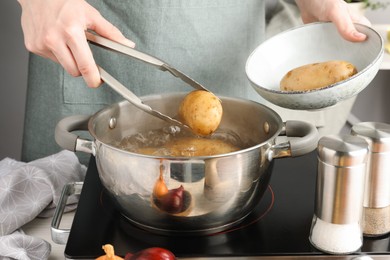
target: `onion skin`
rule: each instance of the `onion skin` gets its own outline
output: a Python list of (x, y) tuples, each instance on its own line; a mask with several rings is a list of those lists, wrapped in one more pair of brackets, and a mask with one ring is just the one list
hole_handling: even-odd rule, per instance
[(183, 211), (184, 203), (184, 188), (182, 185), (178, 188), (174, 189), (168, 191), (168, 193), (158, 199), (160, 209), (168, 213), (174, 214), (179, 213)]
[(123, 260), (123, 258), (116, 255), (115, 254), (114, 247), (110, 244), (106, 244), (102, 246), (102, 248), (106, 254), (101, 256), (95, 259), (98, 260)]
[(156, 183), (154, 187), (153, 194), (155, 197), (160, 198), (167, 194), (168, 193), (168, 189), (166, 185), (165, 184), (164, 180), (160, 179), (156, 182)]
[(174, 254), (170, 251), (166, 249), (157, 247), (152, 247), (140, 251), (134, 254), (128, 253), (125, 256), (124, 260), (175, 260), (176, 258)]
[(167, 194), (169, 191), (167, 187), (163, 178), (163, 166), (160, 166), (160, 173), (159, 178), (156, 182), (153, 190), (153, 194), (156, 198), (160, 198)]

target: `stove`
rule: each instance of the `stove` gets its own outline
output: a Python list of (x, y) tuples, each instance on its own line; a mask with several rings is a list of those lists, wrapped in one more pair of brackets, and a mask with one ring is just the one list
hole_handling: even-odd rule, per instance
[(104, 254), (101, 245), (108, 243), (113, 245), (117, 255), (124, 256), (128, 251), (133, 253), (148, 247), (161, 247), (169, 249), (180, 259), (219, 259), (223, 258), (232, 259), (322, 259), (326, 258), (335, 259), (390, 259), (390, 237), (364, 238), (363, 248), (354, 254), (336, 256), (325, 254), (315, 249), (308, 240), (314, 209), (315, 184), (317, 172), (317, 159), (316, 151), (300, 157), (294, 158), (275, 159), (273, 163), (273, 170), (270, 184), (263, 197), (253, 212), (239, 224), (225, 231), (216, 234), (187, 236), (181, 235), (169, 236), (151, 233), (133, 225), (117, 211), (112, 201), (99, 180), (94, 157), (90, 159), (87, 173), (82, 189), (78, 206), (69, 235), (64, 254), (67, 259), (93, 259)]

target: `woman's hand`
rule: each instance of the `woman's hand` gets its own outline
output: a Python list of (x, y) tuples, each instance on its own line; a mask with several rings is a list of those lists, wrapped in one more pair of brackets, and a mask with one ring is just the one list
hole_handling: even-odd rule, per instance
[(344, 38), (350, 41), (362, 41), (366, 39), (366, 35), (363, 34), (357, 31), (353, 23), (359, 23), (364, 24), (370, 26), (371, 24), (367, 18), (359, 14), (355, 13), (350, 9), (345, 1), (341, 0), (295, 0), (301, 12), (302, 19), (304, 23), (308, 23), (318, 21), (331, 21), (336, 25), (339, 32)]
[(68, 73), (73, 76), (78, 76), (82, 75), (86, 83), (90, 87), (98, 87), (101, 83), (100, 75), (96, 65), (90, 48), (86, 39), (85, 32), (88, 28), (105, 37), (129, 46), (134, 48), (134, 43), (124, 37), (120, 31), (113, 25), (101, 16), (101, 14), (84, 0), (18, 0), (22, 8), (22, 16), (21, 21), (24, 34), (24, 39), (26, 47), (29, 51), (54, 61), (61, 64)]

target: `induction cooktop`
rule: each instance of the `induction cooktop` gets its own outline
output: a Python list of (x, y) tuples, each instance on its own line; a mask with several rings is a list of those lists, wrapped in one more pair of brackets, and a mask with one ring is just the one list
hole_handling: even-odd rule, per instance
[(377, 238), (364, 238), (363, 248), (353, 254), (336, 256), (326, 254), (314, 248), (309, 241), (309, 235), (314, 209), (315, 184), (317, 172), (317, 156), (316, 151), (300, 157), (292, 158), (275, 159), (271, 165), (272, 173), (270, 185), (254, 211), (239, 224), (227, 230), (215, 234), (186, 236), (174, 236), (155, 234), (135, 226), (117, 211), (112, 201), (99, 180), (95, 159), (91, 156), (86, 177), (82, 189), (78, 206), (69, 235), (64, 254), (66, 259), (94, 259), (103, 254), (101, 246), (108, 243), (113, 245), (117, 255), (124, 256), (128, 251), (133, 253), (149, 247), (162, 247), (170, 250), (180, 259), (309, 259), (390, 259), (390, 247), (389, 236)]

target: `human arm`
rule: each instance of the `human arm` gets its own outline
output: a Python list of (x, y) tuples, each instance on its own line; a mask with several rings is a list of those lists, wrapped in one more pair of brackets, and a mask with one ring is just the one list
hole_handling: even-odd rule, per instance
[(347, 40), (356, 42), (365, 40), (366, 37), (367, 36), (357, 31), (353, 23), (359, 23), (364, 24), (370, 26), (369, 20), (365, 17), (359, 14), (354, 12), (348, 8), (348, 4), (342, 0), (295, 0), (301, 12), (302, 21), (305, 23), (320, 21), (329, 21), (333, 22), (336, 26), (340, 34)]
[(89, 87), (98, 87), (101, 83), (100, 75), (96, 65), (90, 48), (86, 40), (85, 31), (89, 29), (105, 37), (129, 46), (134, 48), (134, 43), (124, 37), (122, 33), (114, 25), (109, 22), (93, 7), (83, 0), (20, 0), (18, 1), (22, 8), (22, 14), (21, 21), (26, 48), (32, 52), (61, 64), (68, 73), (73, 76), (82, 76)]

